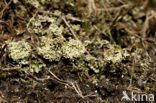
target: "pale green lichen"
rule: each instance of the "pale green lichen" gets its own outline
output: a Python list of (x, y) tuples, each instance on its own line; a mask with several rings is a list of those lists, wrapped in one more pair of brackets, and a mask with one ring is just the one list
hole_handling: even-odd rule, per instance
[(114, 63), (121, 62), (127, 55), (128, 57), (128, 53), (124, 50), (120, 50), (118, 49), (118, 45), (112, 44), (107, 40), (102, 40), (99, 38), (96, 39), (98, 40), (93, 43), (95, 43), (95, 47), (99, 49), (103, 49), (104, 53), (103, 51), (103, 54), (105, 62), (110, 62)]
[(108, 40), (102, 40), (99, 38), (98, 37), (96, 42), (95, 40), (95, 46), (98, 48), (110, 48), (108, 49), (114, 48), (114, 44), (113, 46)]
[(70, 39), (69, 42), (66, 43), (62, 48), (64, 55), (64, 57), (69, 58), (71, 59), (80, 57), (81, 55), (85, 53), (85, 48), (83, 44), (78, 40)]
[(57, 10), (55, 10), (54, 13), (54, 15), (60, 16), (61, 15), (61, 11)]
[(39, 73), (40, 70), (41, 72), (42, 68), (46, 67), (46, 64), (45, 64), (39, 60), (37, 59), (33, 60), (32, 59), (30, 66), (30, 67), (34, 72)]
[(61, 26), (59, 27), (57, 23), (57, 18), (56, 18), (51, 15), (42, 15), (38, 14), (38, 15), (30, 20), (30, 24), (28, 30), (30, 31), (28, 32), (35, 33), (40, 35), (44, 35), (51, 34), (58, 37), (58, 36), (62, 36), (63, 28), (64, 30), (63, 26)]
[(108, 63), (104, 61), (103, 58), (98, 57), (94, 57), (90, 55), (86, 55), (84, 56), (83, 56), (75, 62), (75, 67), (78, 69), (85, 70), (83, 71), (88, 71), (90, 69), (94, 71), (96, 73), (101, 73), (99, 72), (104, 71), (107, 64)]
[(77, 32), (78, 31), (80, 30), (80, 25), (72, 25), (72, 29)]
[(50, 28), (49, 28), (55, 36), (62, 36), (63, 28), (64, 30), (63, 26), (58, 27), (56, 24), (54, 24), (50, 25)]
[(57, 3), (61, 1), (59, 0), (24, 0), (25, 2), (30, 4), (36, 8), (44, 9), (44, 4)]
[(89, 56), (86, 56), (85, 60), (89, 63), (86, 64), (87, 66), (88, 67), (94, 71), (95, 73), (99, 73), (99, 72), (104, 70), (105, 69), (105, 65), (106, 65), (105, 61), (100, 58), (96, 58), (88, 55)]
[(37, 8), (41, 7), (41, 6), (38, 0), (25, 0), (25, 2), (30, 4)]
[(144, 49), (142, 48), (136, 48), (136, 50), (132, 53), (131, 54), (132, 57), (135, 58), (135, 62), (140, 63), (140, 67), (145, 68), (145, 69), (149, 67), (150, 63), (151, 62), (152, 62), (151, 58), (147, 58), (147, 56), (145, 59), (144, 54)]
[(121, 50), (114, 49), (110, 49), (104, 52), (104, 56), (106, 61), (112, 61), (114, 63), (119, 62), (123, 59)]
[[(23, 60), (28, 58), (29, 57), (31, 52), (31, 48), (29, 44), (23, 40), (22, 41), (18, 41), (16, 42), (12, 41), (8, 41), (7, 44), (8, 44), (7, 47), (8, 45), (9, 57), (11, 58), (15, 61)], [(23, 63), (22, 61), (21, 63)]]
[(22, 59), (24, 60), (21, 60), (17, 63), (20, 65), (29, 65), (30, 62), (26, 59)]
[(62, 46), (63, 38), (59, 37), (54, 39), (47, 37), (44, 36), (40, 38), (41, 40), (41, 44), (37, 49), (38, 54), (42, 56), (44, 56), (42, 57), (50, 61), (59, 61), (62, 55), (61, 44)]

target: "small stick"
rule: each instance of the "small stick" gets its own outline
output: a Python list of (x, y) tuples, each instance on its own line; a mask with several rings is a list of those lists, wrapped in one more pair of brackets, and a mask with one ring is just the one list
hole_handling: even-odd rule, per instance
[(47, 68), (45, 68), (57, 81), (70, 87), (71, 88), (73, 88), (77, 93), (80, 97), (84, 98), (84, 96), (82, 94), (81, 90), (80, 90), (78, 85), (77, 84), (76, 82), (76, 86), (73, 82), (67, 81), (62, 80), (59, 78), (52, 72)]
[(62, 18), (65, 23), (69, 29), (76, 40), (79, 40), (73, 30), (69, 24), (66, 20), (64, 16)]
[(20, 71), (20, 68), (19, 67), (15, 67), (13, 68), (0, 68), (0, 70), (5, 71), (11, 71), (15, 70)]
[(38, 9), (33, 16), (33, 18), (32, 16), (27, 24), (27, 31), (28, 29), (28, 28), (32, 19), (34, 19), (38, 12)]
[(84, 96), (83, 96), (81, 91), (78, 86), (76, 82), (76, 86), (73, 82), (69, 82), (75, 90), (80, 97), (84, 98)]
[(68, 85), (69, 83), (63, 80), (62, 80), (55, 75), (54, 73), (47, 68), (45, 68), (57, 81), (68, 86), (70, 85)]

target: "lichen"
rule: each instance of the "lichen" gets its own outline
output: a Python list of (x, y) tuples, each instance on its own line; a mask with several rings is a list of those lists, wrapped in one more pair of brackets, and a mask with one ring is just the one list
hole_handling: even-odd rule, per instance
[(37, 0), (25, 0), (25, 2), (30, 4), (37, 8), (41, 7), (40, 2)]
[(78, 31), (80, 30), (80, 25), (72, 25), (72, 29), (77, 32)]
[(61, 26), (59, 27), (57, 23), (57, 18), (52, 16), (53, 15), (42, 15), (38, 14), (38, 15), (30, 20), (30, 24), (28, 29), (29, 31), (29, 32), (38, 34), (39, 35), (43, 35), (41, 36), (46, 35), (47, 35), (51, 34), (58, 37), (58, 36), (62, 36), (63, 28), (64, 30), (63, 26)]
[(104, 56), (106, 61), (112, 61), (114, 63), (119, 62), (123, 59), (121, 50), (114, 49), (110, 49), (104, 52)]
[(77, 58), (81, 56), (83, 56), (81, 55), (85, 53), (85, 48), (83, 44), (78, 40), (70, 39), (69, 42), (68, 41), (65, 45), (64, 44), (62, 48), (64, 55), (64, 57), (67, 58), (72, 59)]
[(62, 56), (62, 51), (61, 46), (63, 43), (63, 38), (59, 37), (54, 39), (47, 37), (43, 36), (39, 39), (41, 39), (41, 44), (37, 49), (38, 54), (42, 56), (44, 58), (50, 61), (59, 61)]
[(106, 69), (107, 62), (104, 61), (103, 58), (98, 57), (94, 57), (90, 55), (83, 55), (83, 56), (75, 61), (74, 62), (73, 64), (75, 68), (81, 70), (90, 72), (88, 71), (92, 70), (94, 73), (98, 73), (97, 74), (106, 70), (105, 67)]
[(54, 13), (55, 15), (60, 16), (61, 15), (61, 11), (57, 10), (55, 10)]
[(21, 60), (28, 59), (28, 57), (29, 57), (31, 52), (31, 48), (29, 44), (23, 40), (22, 41), (18, 41), (16, 42), (12, 41), (8, 41), (7, 44), (8, 44), (7, 47), (8, 45), (9, 57), (11, 58), (15, 61), (20, 61)]
[(40, 70), (41, 72), (42, 68), (46, 67), (46, 64), (45, 64), (39, 60), (37, 59), (33, 60), (32, 59), (30, 66), (30, 67), (34, 72), (39, 73)]
[(104, 61), (109, 63), (112, 62), (114, 64), (118, 62), (120, 62), (126, 58), (126, 57), (130, 55), (125, 51), (127, 50), (124, 50), (118, 49), (118, 45), (114, 44), (112, 44), (107, 40), (102, 40), (99, 38), (98, 37), (97, 41), (93, 42), (95, 43), (95, 47), (98, 49), (103, 49), (103, 54), (104, 58), (103, 59)]
[(105, 70), (105, 68), (106, 62), (100, 58), (98, 58), (87, 55), (85, 59), (85, 61), (89, 62), (85, 64), (87, 65), (86, 66), (93, 70), (95, 73), (99, 73), (101, 71)]

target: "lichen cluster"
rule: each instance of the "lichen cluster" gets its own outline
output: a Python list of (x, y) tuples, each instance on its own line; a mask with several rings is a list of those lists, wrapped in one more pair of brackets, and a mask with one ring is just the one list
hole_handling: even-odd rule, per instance
[(88, 55), (87, 57), (86, 55), (85, 61), (86, 61), (88, 62), (84, 64), (91, 69), (96, 73), (100, 73), (98, 72), (105, 70), (106, 62), (101, 58), (96, 58)]
[(62, 40), (64, 39), (59, 37), (54, 39), (47, 37), (43, 36), (39, 39), (41, 39), (41, 44), (37, 49), (38, 54), (42, 56), (44, 56), (42, 57), (50, 61), (59, 61), (62, 56), (62, 51), (61, 47), (62, 43), (61, 45), (62, 42), (60, 41), (64, 41)]
[(9, 57), (11, 58), (15, 61), (18, 61), (28, 59), (28, 58), (31, 54), (30, 55), (31, 51), (31, 47), (28, 43), (23, 40), (19, 41), (16, 41), (18, 42), (12, 41), (8, 41), (7, 44), (8, 44), (7, 47), (8, 45)]
[(47, 35), (51, 34), (55, 36), (62, 36), (63, 28), (64, 30), (63, 26), (58, 26), (57, 22), (57, 18), (53, 17), (52, 15), (48, 15), (44, 14), (44, 15), (37, 14), (36, 17), (35, 17), (30, 20), (30, 24), (28, 29), (29, 31), (29, 32), (38, 34), (39, 35), (44, 36), (42, 35)]
[(44, 9), (43, 8), (44, 3), (45, 4), (52, 3), (57, 3), (61, 1), (59, 0), (25, 0), (25, 2), (30, 4), (36, 8)]
[(82, 43), (78, 40), (70, 39), (69, 42), (65, 43), (65, 45), (61, 48), (63, 49), (64, 57), (72, 59), (75, 58), (79, 58), (77, 57), (83, 56), (81, 55), (85, 53), (85, 48)]
[(25, 2), (30, 4), (37, 8), (40, 7), (40, 4), (38, 0), (25, 0)]
[(37, 58), (33, 60), (32, 59), (30, 67), (33, 71), (33, 72), (40, 73), (38, 72), (42, 70), (42, 68), (46, 67), (46, 63), (45, 65), (42, 61), (41, 63), (41, 60), (38, 60)]
[(64, 42), (65, 39), (60, 37), (56, 38), (51, 38), (43, 36), (44, 37), (39, 38), (41, 39), (41, 44), (37, 49), (38, 54), (42, 56), (44, 58), (50, 61), (59, 61), (61, 57), (64, 57), (70, 59), (78, 58), (78, 57), (82, 56), (82, 55), (85, 51), (85, 49), (81, 42), (77, 40), (71, 39), (67, 42)]
[(72, 29), (77, 32), (78, 31), (80, 30), (80, 25), (72, 25)]
[[(36, 49), (37, 53), (37, 54), (36, 58), (38, 55), (45, 59), (49, 61), (49, 62), (58, 61), (62, 58), (64, 58), (72, 60), (78, 60), (83, 58), (82, 62), (77, 64), (80, 66), (84, 68), (88, 68), (92, 69), (95, 73), (99, 73), (101, 71), (105, 70), (107, 64), (112, 63), (110, 64), (115, 64), (120, 62), (125, 59), (125, 57), (129, 54), (126, 52), (122, 52), (124, 51), (119, 49), (118, 50), (117, 45), (113, 44), (106, 40), (101, 40), (101, 38), (97, 38), (97, 41), (86, 41), (83, 45), (80, 40), (71, 39), (70, 37), (66, 39), (63, 35), (63, 31), (64, 29), (63, 25), (60, 25), (58, 18), (53, 15), (46, 13), (37, 13), (35, 16), (30, 19), (30, 23), (28, 26), (28, 31), (39, 36), (40, 43)], [(30, 54), (30, 47), (26, 46), (27, 44), (26, 42), (25, 46), (21, 40), (22, 43), (18, 42), (14, 42), (15, 47), (12, 47), (11, 43), (8, 44), (9, 56), (15, 61), (20, 60), (18, 59), (28, 58)], [(88, 45), (92, 46), (98, 50), (103, 50), (102, 55), (102, 57), (98, 57), (90, 55), (83, 55), (86, 51), (85, 46), (90, 46)], [(80, 25), (71, 25), (71, 27), (76, 33), (80, 31)], [(32, 68), (38, 72), (39, 68), (41, 68), (36, 65), (37, 63), (31, 65), (31, 69)], [(29, 64), (25, 59), (20, 61), (21, 64)], [(54, 13), (56, 15), (60, 15), (61, 13), (62, 12), (56, 10)], [(19, 48), (23, 48), (18, 45), (20, 44), (24, 45), (23, 49), (24, 48), (28, 48), (26, 50), (25, 49), (19, 50)], [(25, 54), (24, 56), (22, 53), (25, 50)], [(39, 3), (38, 0), (35, 1)], [(39, 4), (35, 4), (38, 5), (40, 5)]]
[(103, 49), (102, 53), (101, 53), (103, 57), (102, 57), (104, 61), (109, 63), (112, 62), (113, 64), (121, 62), (123, 60), (124, 60), (129, 56), (131, 55), (127, 52), (128, 51), (124, 49), (120, 49), (118, 45), (114, 44), (112, 44), (107, 40), (102, 40), (99, 38), (98, 37), (97, 41), (94, 42), (94, 44), (95, 48), (99, 49)]
[(108, 50), (104, 52), (104, 56), (106, 61), (112, 61), (113, 63), (120, 62), (123, 58), (121, 50), (113, 49), (109, 49), (111, 50)]

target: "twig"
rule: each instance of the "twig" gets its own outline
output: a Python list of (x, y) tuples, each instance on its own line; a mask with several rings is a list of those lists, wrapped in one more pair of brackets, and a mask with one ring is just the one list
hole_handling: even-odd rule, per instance
[(20, 71), (20, 67), (13, 67), (15, 68), (11, 67), (13, 68), (0, 68), (0, 70), (5, 71), (11, 71), (15, 70)]
[(10, 25), (6, 22), (2, 20), (0, 20), (0, 24), (6, 24), (8, 26)]
[(56, 80), (62, 84), (64, 84), (68, 86), (70, 86), (67, 84), (69, 83), (65, 81), (60, 79), (61, 78), (59, 78), (51, 71), (47, 68), (45, 68)]
[(81, 22), (86, 22), (86, 20), (80, 20), (79, 18), (66, 16), (67, 19), (69, 20)]
[(12, 2), (14, 0), (10, 0), (8, 4), (6, 4), (6, 5), (3, 10), (2, 10), (0, 14), (0, 18), (4, 17), (3, 16), (4, 11), (7, 9)]
[(110, 18), (112, 18), (112, 17), (109, 11), (108, 10), (108, 9), (105, 4), (104, 1), (105, 0), (102, 0), (102, 3), (103, 7)]
[(146, 37), (146, 32), (149, 27), (150, 26), (149, 21), (150, 20), (154, 17), (156, 16), (156, 13), (153, 13), (152, 15), (151, 11), (148, 11), (146, 14), (146, 18), (144, 23), (143, 26), (142, 31), (143, 37)]
[(27, 24), (27, 31), (30, 24), (31, 20), (34, 19), (38, 12), (38, 9), (33, 16), (31, 17), (33, 18), (30, 18), (29, 22)]
[(73, 30), (69, 24), (66, 20), (64, 16), (62, 18), (65, 23), (69, 29), (76, 40), (79, 40)]
[(8, 103), (8, 101), (5, 97), (1, 91), (0, 92), (0, 102), (3, 102), (1, 101)]
[(78, 85), (77, 84), (77, 83), (74, 84), (73, 82), (69, 82), (75, 90), (80, 97), (84, 98), (84, 96), (82, 94), (81, 90), (80, 90)]
[(82, 98), (84, 98), (90, 96), (95, 96), (93, 95), (89, 95), (83, 96), (82, 92), (79, 87), (76, 81), (74, 84), (74, 82), (61, 80), (61, 79), (57, 77), (54, 73), (47, 68), (45, 68), (58, 82), (67, 86), (74, 89), (78, 95)]
[(102, 11), (108, 11), (106, 12), (110, 11), (108, 12), (113, 11), (118, 11), (124, 8), (128, 8), (133, 5), (125, 4), (124, 5), (117, 7), (113, 7), (105, 9), (106, 8), (102, 9), (96, 9)]
[(89, 17), (91, 13), (96, 9), (95, 2), (94, 0), (88, 0), (88, 11)]

